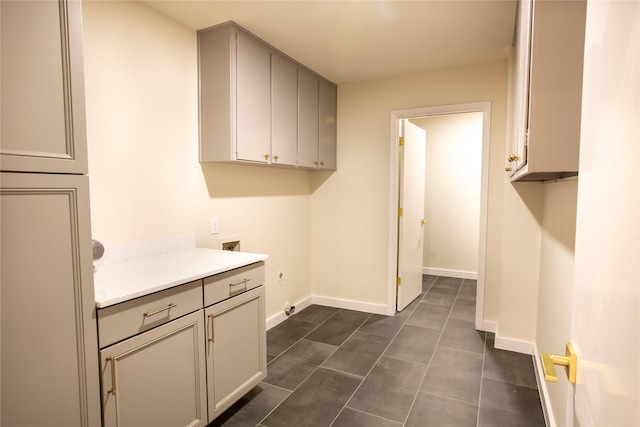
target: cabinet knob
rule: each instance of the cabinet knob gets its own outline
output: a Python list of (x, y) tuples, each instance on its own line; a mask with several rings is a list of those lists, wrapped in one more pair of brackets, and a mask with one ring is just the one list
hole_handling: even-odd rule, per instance
[(519, 158), (520, 157), (516, 154), (512, 154), (508, 157), (508, 161), (511, 162), (513, 162)]
[(322, 160), (320, 163), (320, 166), (324, 166), (324, 162)]
[(278, 155), (274, 155), (273, 157), (274, 161), (278, 161), (279, 157)]
[(313, 163), (317, 166), (320, 164), (318, 163), (320, 162), (316, 161)]
[(512, 168), (508, 167), (507, 168), (506, 166), (505, 171), (508, 172), (512, 171)]
[(264, 154), (265, 161), (266, 160), (268, 160), (270, 156), (268, 153), (266, 154)]

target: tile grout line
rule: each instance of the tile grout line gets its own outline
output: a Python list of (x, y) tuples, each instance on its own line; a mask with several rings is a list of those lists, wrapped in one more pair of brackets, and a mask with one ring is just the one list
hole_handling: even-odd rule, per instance
[[(399, 333), (402, 328), (406, 324), (406, 319), (402, 324), (398, 330), (391, 339), (376, 361), (372, 365), (368, 372), (364, 375), (362, 380), (356, 389), (352, 393), (334, 419), (328, 426), (332, 426), (335, 421), (344, 410), (352, 399), (371, 373), (382, 357)], [(378, 417), (380, 418), (387, 419), (365, 411), (359, 410), (357, 411)], [(357, 410), (353, 408), (349, 409)]]
[[(320, 369), (321, 365), (329, 358), (361, 327), (371, 318), (372, 314), (370, 314), (358, 327), (356, 330), (339, 345), (326, 357), (322, 363), (321, 363), (307, 376), (292, 390), (290, 392), (288, 396), (284, 399), (277, 405), (264, 417), (260, 421), (256, 426), (256, 427), (260, 425), (265, 420), (283, 403), (306, 381), (316, 372)], [(321, 323), (315, 328), (310, 331), (298, 340), (288, 348), (282, 352), (275, 358), (272, 361), (276, 359), (298, 343), (304, 339), (310, 334), (322, 325), (328, 321), (343, 309), (338, 309), (338, 310)], [(317, 341), (310, 340), (309, 341), (315, 342)], [(363, 377), (363, 381), (367, 377)], [(342, 408), (341, 410), (338, 414), (342, 412)], [(331, 424), (334, 422), (332, 420)]]
[[(370, 369), (362, 378), (359, 384), (336, 415), (329, 425), (332, 425), (343, 412), (349, 403), (368, 377), (397, 337), (406, 325), (408, 320), (423, 301), (427, 294), (433, 287), (441, 276), (437, 276), (428, 286), (417, 301), (416, 305), (407, 317), (401, 324), (397, 331), (391, 338), (388, 345), (386, 346)], [(439, 336), (432, 355), (426, 366), (425, 372), (422, 378), (404, 422), (401, 423), (402, 427), (406, 424), (420, 392), (423, 383), (434, 356), (439, 347), (446, 348), (450, 347), (440, 345), (441, 340), (447, 325), (450, 321), (453, 310), (458, 299), (466, 299), (460, 296), (466, 279), (463, 279), (459, 287)], [(265, 383), (290, 393), (268, 413), (260, 421), (255, 427), (262, 426), (264, 421), (278, 408), (305, 382), (322, 367), (322, 363), (329, 359), (343, 344), (355, 335), (366, 322), (370, 320), (373, 314), (370, 314), (366, 319), (325, 358), (323, 362), (319, 365), (292, 390), (287, 389), (273, 384)], [(277, 359), (320, 327), (344, 309), (338, 309), (338, 310), (316, 326), (271, 360), (270, 363)], [(349, 409), (381, 419), (396, 423), (396, 421), (358, 409), (350, 408)], [(485, 332), (483, 351), (483, 371), (484, 369), (484, 359), (486, 351), (486, 345), (487, 335)], [(347, 374), (358, 377), (358, 375), (352, 374), (335, 369), (327, 368), (323, 368), (325, 369)], [(431, 395), (447, 398), (447, 396), (443, 396), (435, 393), (424, 392)], [(360, 332), (367, 335), (380, 336), (378, 335), (364, 332)], [(479, 416), (479, 403), (478, 405), (478, 418)], [(471, 402), (461, 401), (468, 404)], [(393, 358), (397, 360), (405, 360)], [(454, 400), (458, 399), (448, 398)]]
[[(332, 426), (335, 421), (344, 410), (352, 399), (371, 373), (375, 367), (384, 355), (407, 322), (411, 315), (409, 315), (398, 329), (398, 330), (391, 339), (389, 343), (381, 353), (377, 360), (372, 364), (372, 366), (367, 373), (363, 378), (361, 382), (348, 399), (329, 426)], [(360, 412), (370, 415), (375, 416), (379, 418), (387, 420), (387, 418), (381, 417), (375, 414), (372, 414), (366, 411), (358, 410)], [(420, 300), (422, 300), (426, 294), (427, 290), (424, 294)], [(433, 283), (429, 286), (429, 290), (433, 284)], [(349, 409), (357, 410), (358, 409), (350, 408)], [(396, 311), (395, 317), (398, 312)], [(392, 420), (388, 421), (397, 422)], [(415, 311), (415, 307), (412, 313)]]
[(478, 400), (478, 411), (476, 419), (476, 427), (479, 427), (480, 423), (480, 418), (482, 399), (482, 387), (484, 379), (484, 373), (485, 365), (487, 350), (486, 345), (487, 347), (487, 340), (488, 334), (485, 330), (485, 335), (483, 349), (482, 367), (481, 371), (480, 380), (480, 390)]
[[(339, 345), (335, 345), (335, 349), (329, 349), (330, 353), (314, 368), (312, 366), (312, 372), (299, 381), (298, 385), (291, 390), (275, 384), (264, 383), (264, 387), (272, 387), (275, 392), (270, 392), (266, 396), (272, 401), (267, 405), (260, 405), (264, 408), (254, 415), (260, 414), (260, 418), (252, 417), (257, 422), (256, 427), (267, 427), (267, 424), (262, 424), (279, 409), (284, 410), (283, 403), (290, 400), (295, 392), (298, 395), (302, 392), (298, 389), (309, 380), (309, 378), (319, 371), (323, 364), (332, 357), (333, 357), (338, 349), (343, 347), (347, 341), (354, 338), (358, 333), (369, 336), (385, 337), (385, 340), (389, 340), (387, 344), (383, 347), (378, 346), (379, 356), (372, 363), (367, 371), (362, 376), (352, 373), (343, 371), (339, 369), (324, 367), (324, 371), (331, 371), (351, 376), (351, 385), (349, 388), (353, 387), (354, 391), (349, 395), (341, 394), (342, 398), (338, 400), (346, 403), (334, 402), (331, 412), (327, 415), (326, 411), (321, 411), (325, 415), (320, 417), (326, 419), (320, 424), (327, 426), (334, 426), (340, 421), (353, 417), (357, 420), (362, 419), (366, 424), (377, 423), (393, 425), (399, 427), (406, 427), (410, 424), (408, 420), (417, 421), (419, 425), (422, 418), (416, 418), (416, 415), (426, 410), (429, 414), (430, 409), (434, 404), (434, 399), (439, 398), (452, 401), (444, 406), (447, 407), (452, 404), (455, 408), (459, 404), (454, 402), (462, 403), (470, 406), (475, 405), (471, 402), (454, 397), (447, 396), (448, 388), (442, 388), (436, 385), (439, 383), (430, 383), (429, 389), (422, 390), (425, 381), (430, 368), (434, 373), (435, 367), (430, 366), (435, 359), (436, 351), (440, 355), (440, 359), (448, 354), (443, 352), (449, 349), (471, 354), (482, 355), (480, 369), (480, 375), (479, 382), (476, 382), (476, 387), (479, 387), (479, 391), (477, 405), (477, 411), (474, 424), (472, 420), (473, 416), (472, 410), (466, 416), (470, 416), (471, 425), (478, 427), (483, 423), (485, 423), (490, 419), (495, 417), (487, 412), (487, 405), (491, 405), (492, 396), (488, 395), (484, 387), (492, 384), (487, 383), (487, 380), (491, 380), (491, 376), (484, 377), (486, 369), (490, 369), (493, 373), (492, 356), (493, 347), (489, 348), (492, 343), (493, 338), (493, 334), (483, 331), (477, 331), (483, 333), (477, 338), (480, 338), (473, 347), (474, 349), (481, 341), (483, 348), (481, 354), (476, 351), (467, 350), (456, 348), (458, 340), (457, 338), (450, 342), (450, 338), (454, 338), (455, 332), (462, 326), (457, 323), (459, 320), (464, 320), (469, 317), (470, 305), (465, 301), (473, 298), (465, 298), (465, 296), (469, 296), (471, 291), (473, 291), (472, 287), (466, 287), (466, 282), (472, 280), (462, 279), (456, 294), (453, 298), (452, 304), (449, 308), (449, 313), (444, 316), (444, 310), (440, 310), (440, 315), (434, 318), (430, 320), (434, 320), (438, 317), (441, 319), (445, 316), (445, 322), (442, 322), (442, 328), (439, 334), (432, 334), (429, 340), (431, 342), (436, 341), (433, 344), (433, 351), (427, 364), (419, 362), (413, 362), (411, 354), (402, 352), (395, 355), (398, 357), (384, 356), (390, 349), (401, 334), (408, 327), (410, 320), (419, 308), (425, 308), (421, 304), (426, 302), (427, 295), (438, 283), (442, 283), (445, 288), (450, 286), (454, 282), (450, 282), (438, 276), (432, 281), (426, 279), (423, 283), (424, 289), (421, 295), (410, 304), (414, 308), (400, 312), (395, 312), (391, 318), (400, 314), (404, 314), (398, 319), (393, 319), (387, 323), (386, 321), (381, 325), (377, 325), (378, 321), (377, 316), (373, 314), (369, 314), (364, 320), (349, 333), (350, 326), (345, 332), (349, 334), (346, 338), (342, 339)], [(376, 411), (375, 407), (361, 409), (353, 408), (348, 406), (358, 392), (363, 390), (365, 380), (372, 378), (372, 372), (380, 362), (382, 358), (394, 359), (400, 361), (411, 362), (417, 365), (422, 365), (425, 370), (422, 378), (413, 376), (414, 380), (410, 382), (415, 384), (415, 381), (420, 381), (416, 391), (412, 397), (409, 391), (407, 396), (402, 399), (404, 403), (402, 407), (409, 404), (409, 408), (403, 422), (399, 421), (367, 411)], [(312, 312), (310, 316), (302, 317), (307, 320), (300, 320), (295, 319), (299, 324), (288, 327), (284, 330), (291, 330), (296, 336), (300, 332), (304, 332), (305, 328), (312, 327), (304, 335), (295, 340), (292, 345), (289, 346), (272, 359), (269, 364), (279, 358), (293, 347), (303, 342), (313, 342), (306, 338), (341, 312), (351, 311), (350, 310), (337, 308), (334, 312), (330, 312), (320, 310)], [(530, 389), (532, 388), (525, 385), (520, 385), (513, 381), (499, 379), (495, 379), (496, 382)], [(372, 316), (376, 320), (371, 322), (371, 328), (368, 328), (368, 332), (359, 331), (366, 323), (372, 320)], [(442, 341), (444, 337), (444, 333), (449, 326), (451, 326), (448, 336), (448, 340)], [(400, 411), (394, 411), (388, 414), (394, 417), (402, 414), (404, 410)], [(305, 396), (309, 390), (313, 396), (315, 387), (310, 388), (307, 386)], [(274, 337), (275, 341), (272, 341), (276, 347), (280, 345), (279, 339)], [(336, 414), (333, 419), (325, 417), (335, 411)], [(454, 393), (453, 395), (458, 397), (465, 396), (472, 397), (473, 395), (468, 396), (468, 393), (463, 395), (458, 395)], [(397, 385), (403, 388), (406, 384), (403, 382)], [(456, 311), (456, 318), (452, 318), (453, 311)], [(282, 338), (286, 338), (286, 334), (279, 334)], [(383, 335), (377, 335), (375, 331), (385, 334)], [(291, 409), (291, 405), (287, 405), (287, 411)], [(473, 378), (477, 379), (473, 381), (478, 381), (478, 377), (474, 375)], [(329, 316), (323, 320), (322, 319), (325, 314)], [(453, 347), (444, 345), (446, 343), (453, 345)], [(481, 412), (482, 407), (485, 407), (485, 412)], [(265, 411), (269, 411), (266, 415), (262, 415)], [(287, 364), (281, 365), (286, 369)], [(436, 400), (436, 406), (439, 407), (438, 401)], [(288, 340), (288, 338), (284, 340), (285, 345)], [(424, 360), (424, 353), (420, 360)], [(309, 324), (305, 327), (303, 322)], [(341, 367), (343, 365), (339, 364), (335, 366)], [(361, 367), (357, 372), (362, 372)], [(366, 370), (368, 363), (364, 365)], [(539, 387), (533, 387), (533, 389), (539, 389)], [(369, 422), (365, 421), (370, 417)], [(527, 400), (527, 404), (532, 403)], [(413, 412), (414, 417), (410, 417)], [(337, 320), (334, 322), (342, 323)], [(478, 360), (476, 357), (476, 366)], [(453, 367), (458, 366), (455, 363)], [(524, 413), (519, 416), (525, 416)], [(406, 401), (413, 399), (411, 402)], [(308, 320), (316, 320), (314, 322)], [(454, 319), (454, 323), (450, 322)], [(392, 329), (396, 329), (395, 333)], [(454, 335), (450, 335), (453, 331)], [(477, 372), (475, 367), (473, 370)], [(275, 408), (271, 406), (275, 404)], [(358, 423), (354, 425), (362, 425)], [(374, 333), (369, 333), (374, 330)], [(359, 346), (356, 346), (356, 351)], [(434, 384), (437, 387), (432, 387)], [(281, 391), (276, 392), (276, 389)], [(298, 331), (296, 334), (296, 328)], [(316, 341), (319, 343), (322, 341)], [(324, 377), (324, 374), (320, 377)], [(237, 418), (241, 420), (243, 418)], [(525, 422), (523, 418), (522, 422)], [(450, 419), (446, 417), (445, 419)]]
[[(268, 365), (270, 364), (277, 359), (287, 351), (289, 350), (296, 345), (296, 344), (307, 336), (314, 331), (328, 320), (327, 318), (326, 320), (319, 324), (318, 324), (312, 329), (303, 336), (294, 342), (293, 344), (286, 348), (277, 355), (266, 364)], [(306, 323), (313, 324), (312, 322), (306, 322), (302, 320), (297, 321)], [(292, 318), (290, 318), (285, 320), (286, 321), (291, 320), (295, 320)], [(268, 351), (267, 354), (269, 354)], [(331, 317), (334, 315), (330, 316)]]
[[(452, 312), (455, 305), (455, 301), (459, 295), (464, 279), (461, 283), (448, 315), (437, 342), (426, 369), (420, 382), (420, 384), (417, 390), (412, 403), (402, 425), (405, 426), (414, 407), (419, 393), (420, 393), (422, 385), (423, 384), (430, 366), (437, 350), (440, 342), (450, 318)], [(439, 275), (431, 285), (429, 289), (430, 290), (440, 277)], [(424, 295), (422, 299), (427, 295), (428, 290)]]
[[(319, 368), (316, 368), (296, 386), (293, 390), (289, 390), (285, 388), (277, 386), (276, 387), (289, 391), (289, 394), (256, 424), (256, 427), (261, 426), (263, 421), (264, 421), (284, 402)], [(314, 331), (338, 313), (340, 310), (339, 308), (338, 310), (322, 322), (318, 324), (306, 334), (297, 340), (290, 346), (284, 350), (268, 363), (267, 365), (274, 361), (305, 338)], [(339, 347), (338, 345), (331, 354), (327, 358), (331, 356)], [(274, 386), (273, 384), (267, 383), (268, 384)], [(308, 323), (313, 323), (311, 322), (305, 322)]]

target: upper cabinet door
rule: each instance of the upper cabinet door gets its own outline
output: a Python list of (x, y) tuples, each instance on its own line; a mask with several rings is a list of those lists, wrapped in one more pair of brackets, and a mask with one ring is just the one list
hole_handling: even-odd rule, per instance
[(271, 163), (275, 164), (296, 166), (297, 158), (297, 66), (277, 55), (272, 55), (272, 117), (271, 140)]
[(318, 149), (319, 127), (318, 123), (319, 111), (319, 99), (318, 95), (319, 91), (319, 82), (317, 78), (298, 68), (298, 166), (318, 168)]
[(578, 175), (578, 167), (581, 117), (582, 78), (586, 13), (586, 1), (563, 1), (521, 0), (518, 4), (518, 14), (513, 69), (514, 84), (511, 90), (511, 150), (507, 155), (507, 171), (512, 172), (511, 181), (542, 181)]
[(0, 166), (3, 171), (39, 172), (87, 174), (86, 131), (83, 74), (81, 2), (61, 0), (57, 2), (43, 1), (4, 1), (0, 2), (1, 30), (1, 110)]
[(337, 91), (336, 87), (320, 80), (319, 87), (319, 169), (336, 170), (337, 166), (336, 162), (337, 134)]
[(236, 70), (236, 151), (237, 159), (269, 163), (271, 134), (271, 53), (262, 45), (240, 32), (237, 32)]
[(513, 117), (512, 124), (511, 147), (508, 160), (511, 164), (512, 171), (516, 171), (526, 164), (527, 156), (528, 109), (529, 95), (530, 63), (531, 33), (531, 26), (532, 4), (531, 0), (521, 0), (517, 5), (517, 19), (516, 24), (514, 68), (514, 82), (512, 103)]

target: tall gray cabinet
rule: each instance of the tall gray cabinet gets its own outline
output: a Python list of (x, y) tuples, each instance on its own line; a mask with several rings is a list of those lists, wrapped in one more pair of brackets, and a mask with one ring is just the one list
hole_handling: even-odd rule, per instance
[(101, 424), (99, 381), (88, 186), (83, 80), (81, 2), (60, 0), (56, 1), (4, 1), (0, 2), (1, 32), (1, 128), (0, 151), (1, 186), (0, 311), (0, 426), (96, 426)]

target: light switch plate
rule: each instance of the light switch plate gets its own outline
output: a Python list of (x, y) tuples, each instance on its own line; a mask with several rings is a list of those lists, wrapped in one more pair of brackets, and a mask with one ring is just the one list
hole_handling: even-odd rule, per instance
[(210, 226), (211, 234), (219, 234), (219, 218), (217, 217), (211, 217), (210, 222)]

